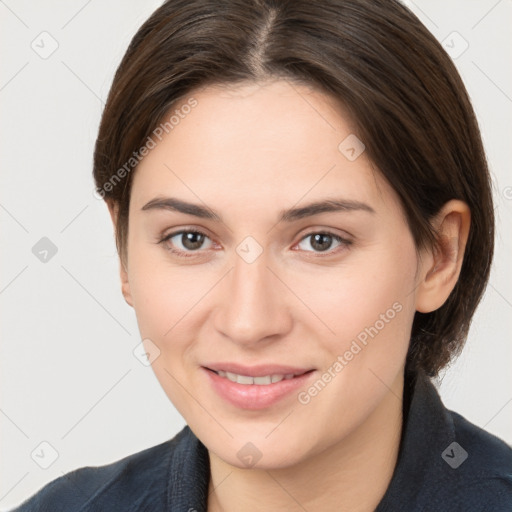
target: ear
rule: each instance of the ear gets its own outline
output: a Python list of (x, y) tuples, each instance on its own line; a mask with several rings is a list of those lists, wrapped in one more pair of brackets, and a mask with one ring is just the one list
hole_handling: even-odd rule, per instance
[[(120, 270), (121, 288), (123, 296), (128, 304), (133, 307), (133, 303), (130, 291), (129, 279), (128, 277), (127, 262), (123, 261), (121, 254), (119, 258)], [(118, 220), (119, 204), (111, 200), (106, 200), (108, 208), (112, 221), (115, 233)]]
[(420, 267), (419, 282), (416, 295), (416, 310), (422, 313), (429, 313), (439, 308), (445, 303), (458, 280), (463, 260), (470, 227), (471, 217), (470, 210), (467, 204), (459, 200), (450, 200), (442, 208), (432, 223), (438, 234), (438, 241), (433, 251), (425, 250), (422, 254)]

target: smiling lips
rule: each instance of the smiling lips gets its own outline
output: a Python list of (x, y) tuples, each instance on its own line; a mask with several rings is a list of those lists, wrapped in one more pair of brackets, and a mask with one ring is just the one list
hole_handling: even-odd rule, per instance
[(221, 377), (226, 378), (233, 382), (241, 384), (249, 384), (266, 385), (279, 382), (284, 379), (288, 380), (306, 373), (313, 370), (303, 368), (279, 365), (265, 364), (249, 367), (233, 363), (226, 362), (222, 363), (214, 363), (204, 366), (208, 369), (213, 371)]
[(288, 366), (274, 365), (262, 365), (247, 367), (232, 363), (217, 363), (203, 367), (207, 374), (214, 390), (224, 399), (238, 408), (256, 410), (271, 406), (292, 391), (303, 385), (315, 370)]
[(246, 376), (220, 370), (215, 373), (221, 377), (226, 378), (233, 382), (240, 384), (249, 385), (253, 384), (260, 385), (267, 385), (278, 382), (285, 379), (289, 380), (293, 378), (295, 374), (275, 374), (263, 376), (256, 377)]

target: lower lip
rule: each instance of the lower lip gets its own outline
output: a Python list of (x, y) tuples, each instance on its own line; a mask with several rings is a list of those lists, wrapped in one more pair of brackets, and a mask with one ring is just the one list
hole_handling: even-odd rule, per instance
[(286, 396), (304, 386), (314, 373), (314, 370), (291, 379), (284, 379), (279, 382), (266, 385), (249, 384), (247, 385), (233, 382), (226, 378), (220, 376), (213, 371), (203, 367), (215, 391), (224, 399), (239, 408), (253, 410), (263, 409), (273, 405)]

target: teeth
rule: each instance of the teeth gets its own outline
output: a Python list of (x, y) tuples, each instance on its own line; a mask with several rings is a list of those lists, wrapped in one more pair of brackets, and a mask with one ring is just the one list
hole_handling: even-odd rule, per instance
[[(253, 381), (252, 383), (259, 385), (267, 385), (272, 383), (272, 376), (261, 376), (259, 377), (255, 377), (252, 379)], [(236, 381), (239, 382), (239, 380)]]
[(236, 382), (240, 384), (253, 384), (254, 382), (254, 378), (248, 376), (236, 375), (235, 378)]
[(289, 374), (283, 375), (279, 374), (256, 377), (247, 376), (241, 375), (236, 374), (219, 370), (220, 371), (215, 372), (220, 376), (228, 379), (233, 382), (246, 385), (250, 385), (254, 384), (259, 385), (268, 385), (272, 383), (276, 383), (286, 379), (287, 380), (294, 378), (294, 374)]

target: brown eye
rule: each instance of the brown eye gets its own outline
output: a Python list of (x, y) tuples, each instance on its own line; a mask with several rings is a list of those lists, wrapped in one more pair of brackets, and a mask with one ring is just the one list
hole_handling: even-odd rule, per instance
[(350, 245), (352, 242), (332, 233), (326, 232), (315, 232), (307, 235), (302, 239), (299, 245), (304, 244), (305, 246), (305, 241), (309, 239), (309, 243), (307, 245), (313, 249), (312, 251), (302, 245), (301, 249), (307, 252), (336, 252), (334, 251), (329, 251), (333, 245), (334, 241), (338, 243), (337, 247)]
[(195, 250), (201, 248), (205, 238), (203, 234), (195, 232), (185, 232), (181, 234), (181, 242), (184, 247), (189, 250)]
[(188, 253), (200, 252), (200, 249), (206, 249), (210, 246), (204, 247), (206, 239), (211, 241), (208, 236), (202, 232), (190, 230), (182, 230), (170, 234), (160, 241), (161, 243), (165, 243), (170, 251), (179, 255), (183, 255), (188, 256)]

